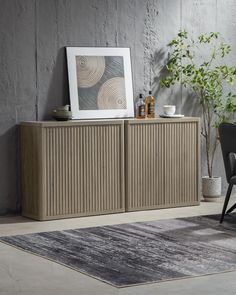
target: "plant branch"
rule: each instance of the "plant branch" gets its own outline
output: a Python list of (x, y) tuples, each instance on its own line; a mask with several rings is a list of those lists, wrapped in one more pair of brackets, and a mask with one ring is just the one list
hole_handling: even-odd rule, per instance
[[(162, 79), (162, 86), (169, 88), (176, 83), (180, 83), (186, 87), (187, 85), (195, 95), (202, 107), (202, 129), (201, 133), (205, 142), (205, 149), (207, 161), (207, 168), (209, 177), (213, 176), (213, 165), (218, 142), (217, 129), (220, 123), (227, 121), (232, 113), (236, 113), (236, 96), (229, 91), (227, 96), (224, 95), (227, 85), (232, 85), (236, 76), (236, 67), (227, 65), (222, 62), (225, 56), (230, 53), (231, 47), (223, 42), (219, 33), (214, 32), (199, 35), (196, 40), (189, 39), (186, 31), (180, 31), (177, 37), (171, 41), (170, 46), (172, 50), (169, 61), (166, 67), (168, 72), (166, 78)], [(208, 47), (210, 52), (210, 56), (205, 55), (206, 47)], [(202, 53), (204, 49), (204, 55)]]

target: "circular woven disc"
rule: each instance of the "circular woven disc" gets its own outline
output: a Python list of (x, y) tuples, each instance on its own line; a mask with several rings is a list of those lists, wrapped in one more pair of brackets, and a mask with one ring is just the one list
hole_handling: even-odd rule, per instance
[(84, 88), (88, 88), (94, 86), (101, 78), (105, 70), (105, 58), (102, 56), (76, 56), (76, 63), (77, 79), (78, 87)]
[(125, 86), (125, 82), (124, 78), (120, 77), (116, 77), (108, 80), (102, 85), (98, 93), (97, 101), (98, 109), (126, 109), (126, 103)]

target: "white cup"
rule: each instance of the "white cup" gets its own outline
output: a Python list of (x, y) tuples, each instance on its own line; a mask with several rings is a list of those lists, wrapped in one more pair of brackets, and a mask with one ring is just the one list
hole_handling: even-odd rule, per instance
[(165, 105), (164, 104), (163, 109), (165, 115), (170, 115), (168, 116), (174, 115), (176, 110), (176, 106), (174, 105)]

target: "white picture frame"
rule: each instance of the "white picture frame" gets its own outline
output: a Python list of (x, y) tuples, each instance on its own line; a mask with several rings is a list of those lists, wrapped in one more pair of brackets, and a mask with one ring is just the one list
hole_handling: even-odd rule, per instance
[(72, 119), (92, 119), (113, 118), (134, 117), (134, 105), (132, 79), (130, 53), (130, 48), (94, 47), (66, 47), (68, 73), (70, 100), (72, 115)]

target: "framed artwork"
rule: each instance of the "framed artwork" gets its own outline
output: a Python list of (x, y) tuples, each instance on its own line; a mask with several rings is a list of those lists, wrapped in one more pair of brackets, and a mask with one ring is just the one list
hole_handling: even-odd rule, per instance
[(68, 72), (71, 109), (73, 119), (117, 118), (128, 117), (134, 117), (134, 109), (131, 67), (130, 54), (130, 48), (86, 47), (66, 47)]

